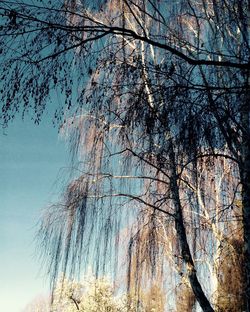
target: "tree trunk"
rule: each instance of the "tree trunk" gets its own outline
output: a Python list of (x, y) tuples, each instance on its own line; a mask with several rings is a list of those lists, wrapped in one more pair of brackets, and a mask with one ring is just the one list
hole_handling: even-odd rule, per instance
[[(244, 131), (242, 138), (241, 160), (240, 175), (242, 186), (242, 209), (243, 227), (244, 243), (245, 273), (246, 283), (245, 296), (247, 311), (250, 311), (250, 119), (250, 92), (248, 89), (247, 92), (246, 101), (242, 108), (241, 115), (241, 120)], [(249, 88), (249, 72), (247, 80)]]
[(249, 146), (248, 153), (248, 159), (245, 159), (244, 165), (244, 169), (241, 175), (242, 189), (242, 212), (243, 224), (244, 246), (245, 275), (246, 281), (246, 287), (245, 291), (246, 295), (245, 297), (247, 309), (247, 311), (250, 311), (250, 148)]
[(187, 239), (186, 230), (184, 225), (182, 209), (179, 193), (178, 179), (176, 169), (175, 156), (172, 144), (170, 142), (170, 158), (171, 176), (172, 180), (170, 185), (174, 203), (176, 219), (175, 220), (175, 225), (177, 233), (177, 237), (179, 240), (181, 249), (181, 253), (183, 260), (186, 265), (187, 269), (187, 273), (190, 284), (194, 294), (201, 307), (204, 312), (214, 312), (214, 311), (202, 288), (202, 287), (197, 277), (196, 271), (191, 253)]

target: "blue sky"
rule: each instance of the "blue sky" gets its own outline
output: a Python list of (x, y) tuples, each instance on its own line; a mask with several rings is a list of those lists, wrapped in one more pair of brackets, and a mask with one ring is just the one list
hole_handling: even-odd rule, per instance
[(59, 189), (55, 184), (62, 171), (68, 164), (68, 156), (65, 143), (58, 139), (57, 129), (53, 128), (50, 119), (45, 117), (40, 125), (36, 126), (27, 118), (23, 121), (18, 118), (4, 131), (0, 130), (0, 241), (0, 311), (5, 312), (20, 312), (28, 302), (38, 295), (48, 291), (48, 282), (36, 256), (37, 253), (34, 238), (38, 228), (37, 224), (43, 208), (47, 206), (57, 198)]

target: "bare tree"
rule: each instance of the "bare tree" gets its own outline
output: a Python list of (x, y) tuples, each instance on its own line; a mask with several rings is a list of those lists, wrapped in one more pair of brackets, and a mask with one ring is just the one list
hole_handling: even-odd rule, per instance
[[(216, 282), (218, 265), (212, 266), (213, 254), (219, 252), (221, 242), (227, 242), (224, 250), (234, 245), (230, 238), (236, 228), (243, 226), (242, 239), (244, 243), (243, 258), (246, 286), (242, 291), (247, 311), (250, 306), (250, 234), (248, 225), (250, 221), (250, 196), (249, 175), (250, 171), (249, 120), (249, 48), (247, 24), (248, 1), (179, 1), (178, 5), (169, 1), (135, 1), (106, 1), (95, 3), (68, 1), (59, 4), (55, 7), (21, 2), (2, 1), (0, 8), (3, 19), (1, 23), (1, 43), (3, 78), (1, 97), (3, 103), (1, 119), (5, 127), (19, 110), (22, 114), (32, 109), (35, 122), (39, 122), (49, 101), (53, 104), (56, 92), (60, 93), (61, 103), (55, 110), (55, 119), (64, 124), (61, 131), (70, 137), (75, 164), (74, 178), (65, 191), (65, 197), (47, 216), (42, 226), (42, 231), (52, 275), (56, 277), (59, 270), (74, 272), (78, 264), (92, 254), (96, 260), (96, 271), (118, 262), (120, 231), (125, 228), (131, 235), (128, 250), (130, 263), (134, 248), (137, 254), (137, 264), (143, 256), (147, 267), (154, 267), (161, 262), (162, 248), (157, 229), (162, 224), (161, 231), (173, 232), (172, 238), (180, 264), (177, 271), (187, 278), (196, 299), (204, 311), (213, 311), (216, 303), (212, 299), (212, 289), (206, 289), (206, 282), (201, 278), (209, 272)], [(224, 179), (217, 160), (229, 164), (230, 172)], [(223, 181), (219, 198), (212, 189), (221, 177)], [(235, 200), (242, 200), (242, 213), (236, 214)], [(199, 260), (210, 254), (206, 266), (200, 265)], [(215, 181), (210, 182), (211, 191), (206, 191), (209, 176)], [(93, 250), (92, 245), (97, 239), (98, 243)], [(148, 237), (142, 244), (146, 232)], [(107, 261), (114, 255), (114, 261)], [(193, 242), (198, 238), (198, 246)], [(235, 257), (234, 251), (230, 261)]]

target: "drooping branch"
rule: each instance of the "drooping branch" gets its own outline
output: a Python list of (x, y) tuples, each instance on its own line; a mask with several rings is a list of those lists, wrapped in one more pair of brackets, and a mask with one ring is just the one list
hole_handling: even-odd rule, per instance
[[(179, 50), (166, 43), (161, 42), (155, 40), (151, 38), (145, 33), (141, 35), (134, 30), (125, 27), (115, 26), (104, 24), (97, 20), (93, 18), (88, 14), (80, 14), (80, 18), (85, 19), (88, 21), (91, 21), (92, 25), (77, 26), (57, 23), (53, 22), (48, 22), (42, 19), (28, 15), (26, 15), (19, 11), (15, 11), (17, 17), (39, 23), (39, 24), (48, 26), (52, 29), (58, 29), (66, 31), (70, 34), (79, 33), (79, 32), (86, 33), (96, 33), (97, 35), (89, 39), (91, 41), (97, 41), (101, 38), (110, 34), (117, 35), (128, 38), (130, 38), (144, 42), (156, 48), (160, 48), (169, 52), (173, 55), (185, 61), (189, 64), (195, 66), (212, 66), (219, 67), (234, 68), (242, 70), (246, 70), (250, 69), (250, 63), (236, 63), (229, 60), (224, 61), (220, 61), (203, 59), (196, 59), (189, 56), (185, 54)], [(67, 48), (65, 51), (73, 49), (80, 45), (84, 45), (88, 40), (85, 42), (84, 40), (78, 44)], [(48, 56), (40, 60), (41, 61), (54, 57), (64, 52), (64, 49), (62, 52), (56, 53)], [(11, 10), (5, 7), (0, 7), (0, 10), (4, 10), (5, 14), (10, 14)], [(49, 11), (55, 9), (41, 7), (41, 9)], [(63, 9), (60, 11), (63, 13), (69, 13)], [(75, 12), (69, 12), (74, 16)], [(13, 4), (12, 2), (9, 3)]]

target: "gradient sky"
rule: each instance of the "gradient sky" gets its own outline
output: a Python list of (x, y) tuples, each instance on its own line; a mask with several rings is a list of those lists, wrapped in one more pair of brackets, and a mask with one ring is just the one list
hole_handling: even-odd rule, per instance
[(51, 202), (57, 198), (59, 189), (55, 184), (61, 174), (63, 169), (68, 165), (68, 155), (64, 142), (58, 139), (57, 129), (53, 128), (51, 121), (45, 117), (40, 125), (36, 127), (27, 117), (24, 122), (17, 118), (4, 132), (1, 128), (0, 139), (0, 253), (0, 312), (18, 312), (22, 311), (24, 307), (38, 295), (47, 291), (49, 283), (45, 276), (44, 270), (40, 270), (40, 265), (36, 255), (37, 253), (34, 238), (38, 228), (37, 224), (42, 211)]

